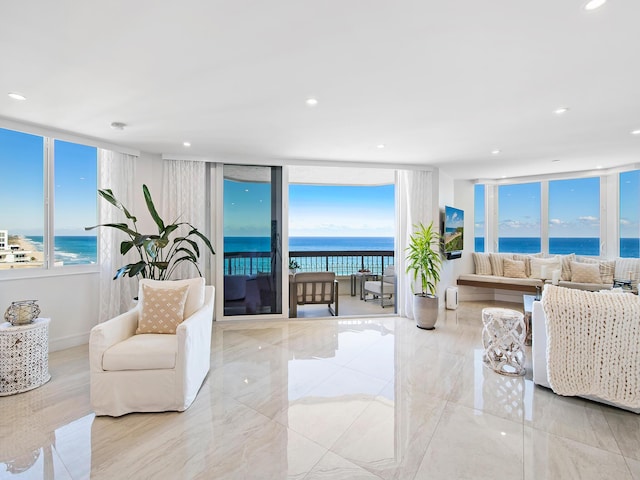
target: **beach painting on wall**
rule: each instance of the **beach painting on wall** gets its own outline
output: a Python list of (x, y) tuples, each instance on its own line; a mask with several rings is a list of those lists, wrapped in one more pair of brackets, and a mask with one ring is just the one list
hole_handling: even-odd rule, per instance
[(463, 249), (464, 217), (464, 211), (450, 206), (445, 206), (444, 233), (444, 250), (447, 258), (459, 258)]

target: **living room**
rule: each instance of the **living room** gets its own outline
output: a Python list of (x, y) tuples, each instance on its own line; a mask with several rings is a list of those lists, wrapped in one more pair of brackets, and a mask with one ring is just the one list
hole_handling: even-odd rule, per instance
[[(6, 55), (0, 86), (0, 129), (41, 138), (40, 168), (27, 167), (15, 157), (0, 156), (6, 182), (0, 226), (11, 236), (41, 237), (43, 261), (38, 267), (0, 270), (0, 305), (35, 298), (48, 323), (49, 381), (36, 389), (2, 398), (1, 477), (130, 478), (493, 478), (506, 472), (515, 478), (640, 478), (640, 421), (635, 413), (580, 398), (560, 396), (534, 383), (531, 348), (524, 346), (526, 373), (520, 377), (503, 376), (482, 365), (482, 310), (491, 306), (523, 311), (522, 291), (459, 283), (460, 276), (477, 274), (473, 253), (554, 254), (553, 182), (597, 178), (598, 214), (579, 214), (597, 230), (597, 257), (613, 261), (621, 257), (620, 237), (627, 227), (638, 236), (639, 191), (632, 194), (637, 206), (630, 216), (621, 212), (622, 175), (640, 170), (640, 132), (637, 53), (640, 6), (630, 3), (550, 2), (526, 5), (503, 2), (491, 5), (462, 0), (448, 3), (321, 3), (279, 2), (266, 5), (150, 2), (85, 5), (20, 2), (2, 7), (0, 42)], [(67, 197), (52, 173), (60, 163), (61, 141), (96, 148), (95, 188), (123, 188), (141, 231), (156, 231), (141, 188), (147, 185), (160, 212), (172, 222), (189, 194), (199, 203), (197, 226), (209, 236), (217, 254), (202, 257), (206, 284), (216, 286), (210, 369), (191, 407), (183, 412), (132, 413), (118, 417), (96, 415), (90, 400), (89, 332), (129, 306), (138, 289), (126, 279), (112, 280), (122, 257), (79, 265), (56, 265), (56, 228), (63, 225), (55, 202)], [(224, 319), (224, 167), (270, 167), (283, 176), (268, 176), (284, 192), (279, 209), (271, 210), (285, 244), (288, 237), (286, 188), (295, 168), (346, 170), (363, 178), (376, 169), (392, 174), (396, 188), (396, 310), (380, 316), (289, 320), (286, 300), (277, 315)], [(417, 330), (409, 305), (413, 294), (403, 256), (414, 221), (433, 221), (438, 230), (446, 205), (465, 211), (462, 258), (443, 261), (437, 290), (441, 306), (434, 331)], [(506, 222), (504, 188), (533, 183), (539, 186), (537, 231), (525, 236), (541, 239), (539, 252), (508, 252), (499, 245)], [(37, 203), (40, 232), (20, 231), (20, 213), (25, 218)], [(458, 309), (445, 310), (446, 288), (459, 286)], [(82, 228), (105, 221), (102, 201), (96, 197), (94, 223), (76, 219)], [(39, 193), (14, 187), (29, 176)], [(287, 249), (281, 259), (282, 285), (287, 284)], [(177, 198), (172, 187), (180, 181), (186, 185)], [(76, 195), (77, 214), (88, 200)], [(475, 237), (483, 237), (484, 253), (476, 247)], [(118, 156), (118, 172), (107, 166)]]

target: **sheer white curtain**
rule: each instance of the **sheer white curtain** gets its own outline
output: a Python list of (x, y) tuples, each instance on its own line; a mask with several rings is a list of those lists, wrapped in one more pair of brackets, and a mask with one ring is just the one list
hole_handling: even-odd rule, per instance
[[(207, 212), (206, 193), (206, 163), (201, 161), (165, 160), (163, 170), (163, 191), (162, 216), (165, 221), (170, 223), (187, 222), (211, 239), (207, 234), (206, 221)], [(193, 278), (199, 276), (197, 269), (190, 263), (182, 262), (171, 275), (171, 279), (178, 279)], [(200, 250), (200, 256), (198, 266), (204, 277), (206, 271), (206, 260), (210, 254), (201, 240), (196, 237), (191, 237), (198, 243)], [(177, 233), (184, 235), (188, 234), (189, 226), (181, 226)]]
[[(130, 252), (124, 257), (120, 254), (120, 243), (129, 238), (122, 232), (116, 229), (103, 227), (98, 229), (100, 273), (100, 306), (99, 321), (103, 322), (129, 309), (137, 292), (137, 279), (126, 277), (113, 280), (116, 271), (125, 264), (137, 261), (135, 255)], [(115, 197), (128, 208), (132, 210), (134, 201), (135, 156), (102, 149), (98, 149), (99, 165), (99, 189), (112, 189)], [(123, 223), (127, 221), (124, 213), (100, 197), (99, 202), (99, 223)]]
[(413, 225), (420, 223), (427, 225), (437, 219), (433, 219), (433, 175), (431, 171), (413, 170), (399, 170), (397, 174), (397, 181), (398, 225), (397, 238), (398, 252), (396, 252), (397, 276), (397, 286), (399, 294), (397, 307), (399, 315), (414, 319), (413, 308), (413, 292), (412, 288), (413, 282), (412, 276), (406, 273), (406, 267), (405, 252), (409, 242), (409, 238), (413, 231)]

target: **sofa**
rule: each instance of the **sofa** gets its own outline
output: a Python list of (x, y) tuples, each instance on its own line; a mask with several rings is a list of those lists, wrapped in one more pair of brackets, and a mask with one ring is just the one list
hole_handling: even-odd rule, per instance
[(627, 280), (631, 278), (637, 289), (637, 282), (640, 277), (640, 258), (618, 258), (614, 260), (603, 259), (595, 257), (579, 256), (575, 254), (559, 255), (496, 253), (473, 253), (474, 273), (460, 275), (457, 282), (460, 285), (519, 291), (527, 293), (540, 292), (544, 284), (553, 284), (569, 288), (592, 291), (612, 288), (615, 279)]
[(579, 396), (640, 414), (640, 350), (636, 347), (640, 342), (640, 297), (629, 293), (591, 292), (551, 286), (546, 286), (541, 300), (533, 302), (532, 323), (532, 362), (534, 383), (551, 389), (560, 395)]

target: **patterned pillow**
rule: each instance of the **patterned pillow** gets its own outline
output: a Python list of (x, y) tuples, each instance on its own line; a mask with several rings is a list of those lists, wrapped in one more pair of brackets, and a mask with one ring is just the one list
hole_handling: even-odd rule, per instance
[(152, 333), (159, 334), (175, 334), (177, 326), (184, 320), (184, 312), (189, 286), (186, 285), (178, 288), (157, 288), (146, 285), (142, 285), (143, 295), (141, 309), (136, 334)]
[(513, 255), (511, 254), (489, 253), (490, 259), (492, 274), (496, 276), (504, 276), (504, 271), (503, 262), (504, 258), (513, 259)]
[(490, 257), (488, 253), (475, 253), (474, 251), (473, 256), (475, 267), (475, 273), (481, 275), (492, 275), (492, 270), (490, 261)]
[(578, 283), (592, 283), (596, 284), (601, 283), (599, 264), (594, 263), (572, 262), (571, 265), (571, 281)]
[(576, 261), (576, 257), (575, 253), (573, 253), (562, 256), (562, 267), (561, 280), (566, 281), (571, 281), (571, 263)]
[(580, 257), (576, 259), (578, 262), (590, 264), (597, 264), (599, 267), (599, 273), (602, 281), (596, 283), (613, 284), (615, 267), (615, 261), (601, 260), (596, 258), (584, 257)]
[(526, 277), (531, 277), (531, 258), (541, 258), (541, 253), (536, 254), (514, 254), (512, 259), (516, 260), (523, 261), (525, 266), (525, 271)]
[(521, 260), (517, 260), (503, 259), (504, 277), (517, 278), (526, 278), (525, 267), (525, 262)]

